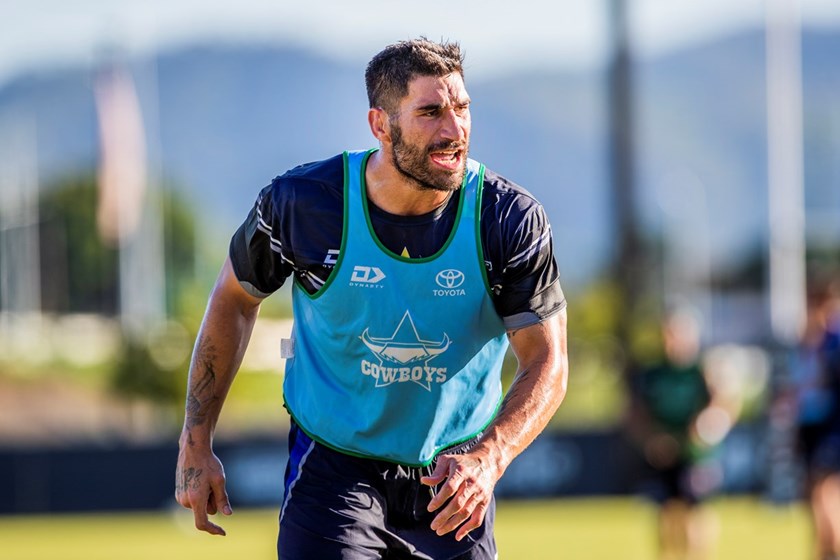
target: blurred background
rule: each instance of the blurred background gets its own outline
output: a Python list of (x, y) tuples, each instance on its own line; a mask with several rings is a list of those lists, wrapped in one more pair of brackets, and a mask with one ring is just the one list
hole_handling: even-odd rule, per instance
[[(789, 424), (768, 421), (786, 351), (803, 333), (808, 275), (835, 275), (840, 259), (840, 7), (835, 0), (715, 0), (693, 3), (660, 0), (395, 2), (316, 0), (300, 3), (241, 0), (235, 3), (0, 0), (3, 22), (0, 37), (0, 536), (15, 558), (52, 558), (48, 543), (32, 536), (51, 532), (66, 558), (126, 558), (207, 545), (174, 506), (172, 486), (190, 353), (211, 286), (225, 257), (229, 240), (266, 184), (291, 166), (374, 145), (366, 123), (365, 64), (383, 45), (412, 37), (459, 40), (466, 53), (466, 80), (473, 102), (472, 157), (529, 189), (544, 205), (552, 222), (555, 249), (568, 302), (571, 370), (568, 396), (545, 434), (514, 463), (500, 484), (499, 540), (506, 557), (643, 558), (656, 557), (655, 509), (641, 498), (642, 467), (624, 427), (631, 405), (632, 376), (664, 354), (659, 325), (668, 308), (692, 308), (700, 327), (700, 359), (712, 386), (739, 404), (709, 459), (715, 464), (720, 540), (716, 558), (739, 558), (766, 545), (762, 558), (807, 558), (811, 536), (801, 496), (803, 477), (790, 444)], [(232, 503), (259, 533), (203, 551), (205, 556), (252, 546), (252, 558), (271, 558), (286, 450), (279, 339), (291, 329), (290, 293), (285, 288), (265, 302), (243, 365), (219, 423), (216, 447), (226, 466)], [(114, 535), (111, 548), (83, 532), (93, 526)], [(596, 526), (622, 536), (611, 550), (597, 535)], [(136, 543), (146, 530), (155, 552)]]

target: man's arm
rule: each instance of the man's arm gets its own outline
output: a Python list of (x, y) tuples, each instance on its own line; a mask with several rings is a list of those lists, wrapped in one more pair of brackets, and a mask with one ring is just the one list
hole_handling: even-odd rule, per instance
[(566, 313), (565, 309), (542, 322), (507, 334), (519, 364), (516, 376), (502, 403), (499, 413), (474, 447), (464, 455), (440, 455), (433, 475), (421, 479), (422, 483), (432, 486), (443, 483), (429, 505), (429, 511), (434, 511), (446, 504), (430, 525), (440, 536), (459, 528), (455, 536), (458, 541), (482, 524), (496, 484), (512, 460), (524, 450), (545, 427), (564, 398), (567, 386), (568, 366), (566, 343)]
[(226, 492), (224, 471), (221, 463), (212, 450), (213, 433), (224, 401), (239, 367), (250, 337), (258, 312), (261, 299), (251, 296), (240, 285), (232, 269), (231, 262), (227, 259), (213, 288), (192, 355), (187, 392), (185, 421), (179, 441), (179, 453), (176, 474), (176, 499), (184, 507), (194, 510), (196, 528), (212, 534), (226, 535), (223, 529), (209, 521), (207, 517), (220, 511), (226, 515), (232, 514)]
[(699, 412), (690, 425), (689, 436), (692, 444), (702, 449), (718, 445), (732, 429), (740, 416), (743, 404), (743, 397), (738, 387), (727, 382), (730, 378), (723, 369), (713, 368), (712, 364), (707, 363), (701, 367), (709, 398), (705, 407)]

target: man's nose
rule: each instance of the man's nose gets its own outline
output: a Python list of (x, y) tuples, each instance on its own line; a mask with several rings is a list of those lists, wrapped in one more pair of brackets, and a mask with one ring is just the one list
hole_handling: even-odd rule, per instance
[(441, 130), (441, 135), (448, 140), (460, 141), (465, 139), (468, 120), (468, 114), (459, 115), (454, 109), (447, 109), (442, 116)]

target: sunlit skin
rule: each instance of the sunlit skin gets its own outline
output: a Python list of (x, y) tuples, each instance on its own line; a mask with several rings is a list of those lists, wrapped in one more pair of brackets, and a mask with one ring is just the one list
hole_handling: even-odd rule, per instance
[(444, 203), (452, 191), (460, 187), (465, 171), (471, 127), (470, 102), (463, 79), (458, 72), (443, 77), (417, 76), (409, 84), (409, 92), (391, 113), (382, 108), (369, 109), (368, 118), (372, 133), (380, 143), (381, 149), (373, 154), (368, 162), (366, 173), (368, 196), (375, 205), (390, 213), (400, 215), (416, 215), (428, 213)]

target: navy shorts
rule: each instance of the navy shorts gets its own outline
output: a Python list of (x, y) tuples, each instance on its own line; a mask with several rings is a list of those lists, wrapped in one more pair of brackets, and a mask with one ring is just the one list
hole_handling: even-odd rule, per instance
[(827, 475), (840, 472), (840, 426), (829, 423), (806, 425), (800, 426), (798, 434), (799, 451), (801, 452), (809, 476), (816, 478)]
[[(491, 502), (482, 526), (472, 531), (458, 543), (454, 537), (456, 530), (440, 537), (429, 527), (437, 512), (427, 512), (427, 506), (432, 497), (431, 488), (420, 483), (420, 477), (429, 474), (435, 467), (415, 468), (377, 460), (360, 458), (340, 453), (312, 440), (293, 423), (290, 431), (289, 444), (290, 457), (285, 476), (285, 495), (280, 514), (278, 545), (278, 559), (283, 560), (366, 560), (370, 559), (455, 560), (495, 560), (497, 556), (493, 532), (495, 501)], [(444, 451), (449, 454), (466, 452), (476, 441), (472, 440)]]
[(684, 461), (680, 461), (676, 464), (667, 468), (657, 469), (650, 469), (649, 474), (641, 483), (640, 490), (652, 500), (661, 505), (673, 500), (681, 501), (690, 505), (697, 505), (701, 503), (711, 494), (718, 489), (720, 482), (719, 466), (713, 462), (706, 464), (694, 464)]

